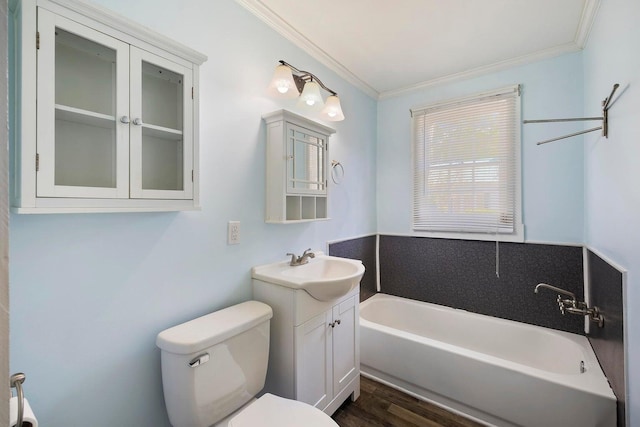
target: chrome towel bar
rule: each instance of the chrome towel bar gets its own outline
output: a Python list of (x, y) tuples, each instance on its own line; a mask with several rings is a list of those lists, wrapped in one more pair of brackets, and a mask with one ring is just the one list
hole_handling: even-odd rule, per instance
[(619, 84), (615, 83), (609, 96), (602, 101), (602, 117), (587, 117), (577, 118), (555, 119), (524, 120), (522, 124), (543, 123), (579, 121), (602, 121), (602, 126), (597, 127), (582, 131), (538, 142), (537, 145), (540, 145), (555, 141), (591, 132), (598, 130), (602, 130), (602, 136), (608, 139), (608, 112), (614, 94), (619, 87)]

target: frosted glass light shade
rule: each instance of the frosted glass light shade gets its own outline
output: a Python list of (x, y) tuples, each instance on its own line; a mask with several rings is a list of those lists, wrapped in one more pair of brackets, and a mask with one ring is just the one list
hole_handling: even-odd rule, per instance
[(331, 121), (341, 121), (345, 119), (345, 117), (342, 111), (340, 101), (337, 95), (332, 95), (327, 98), (324, 109), (322, 110), (321, 115), (324, 119)]
[(280, 65), (276, 67), (271, 83), (268, 88), (268, 91), (271, 96), (282, 98), (295, 98), (299, 96), (299, 92), (294, 81), (291, 69), (288, 66)]
[(306, 82), (298, 103), (299, 106), (316, 111), (321, 110), (324, 105), (320, 92), (320, 86), (316, 82), (312, 81)]

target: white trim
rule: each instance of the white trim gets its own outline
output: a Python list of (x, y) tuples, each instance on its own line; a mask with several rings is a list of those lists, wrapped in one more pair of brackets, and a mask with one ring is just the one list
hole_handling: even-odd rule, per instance
[[(329, 54), (320, 48), (265, 5), (259, 0), (237, 0), (235, 1), (287, 39), (371, 97), (378, 100), (382, 100), (402, 95), (418, 90), (468, 79), (474, 77), (558, 56), (566, 53), (577, 52), (584, 48), (588, 40), (588, 37), (599, 8), (601, 0), (586, 0), (574, 40), (570, 42), (536, 52), (478, 67), (468, 70), (439, 77), (396, 89), (380, 92), (353, 73)], [(71, 0), (54, 0), (58, 1), (73, 1)]]
[(589, 250), (600, 257), (603, 260), (609, 264), (621, 273), (626, 274), (628, 270), (620, 265), (604, 254), (598, 250), (587, 244), (583, 245)]
[(535, 240), (531, 240), (525, 239), (524, 243), (536, 244), (547, 245), (561, 246), (580, 247), (584, 247), (584, 243), (568, 242), (555, 242), (547, 241)]
[(576, 31), (575, 42), (578, 47), (582, 49), (585, 47), (588, 41), (589, 35), (601, 3), (601, 0), (586, 0), (583, 10), (580, 22)]
[(529, 54), (483, 66), (460, 72), (439, 77), (397, 89), (382, 92), (377, 99), (382, 100), (392, 98), (436, 86), (457, 82), (479, 76), (500, 71), (550, 58), (556, 57), (565, 54), (580, 51), (580, 47), (574, 42), (570, 42), (565, 44)]
[(380, 93), (349, 70), (343, 65), (293, 27), (277, 14), (265, 5), (259, 0), (236, 0), (236, 2), (242, 6), (277, 32), (327, 67), (372, 98), (377, 99)]
[[(536, 240), (529, 240), (525, 239), (524, 241), (515, 243), (535, 244), (542, 245), (560, 246), (579, 247), (585, 247), (582, 243), (569, 242), (571, 243), (561, 242), (542, 241)], [(386, 232), (379, 232), (378, 235), (381, 236), (404, 237), (438, 238), (448, 238), (450, 237), (438, 236), (429, 236), (424, 233), (408, 233)], [(462, 240), (478, 240), (495, 242), (495, 235), (485, 235), (486, 239), (461, 239)], [(459, 237), (455, 239), (459, 239)]]
[(351, 237), (347, 237), (334, 240), (327, 241), (327, 245), (353, 240), (360, 239), (368, 237), (377, 236), (377, 233), (370, 233), (366, 234), (358, 235)]
[[(590, 289), (589, 266), (588, 258), (588, 250), (585, 245), (582, 247), (583, 269), (583, 289), (584, 301), (588, 307), (592, 306), (591, 302)], [(590, 320), (589, 316), (584, 316), (584, 332), (588, 335), (590, 331)]]
[(621, 270), (622, 278), (622, 294), (623, 316), (623, 342), (624, 364), (625, 399), (625, 410), (624, 408), (625, 416), (626, 426), (631, 426), (631, 419), (630, 414), (631, 412), (629, 402), (630, 391), (629, 378), (629, 362), (630, 358), (629, 349), (629, 320), (628, 316), (629, 308), (629, 303), (627, 290), (628, 288), (628, 275), (626, 270)]
[(380, 268), (380, 236), (379, 232), (376, 236), (376, 253), (375, 251), (376, 259), (376, 288), (377, 292), (381, 292)]
[[(498, 234), (497, 239), (495, 234), (476, 233), (472, 233), (428, 232), (399, 233), (391, 232), (379, 232), (379, 236), (408, 237), (417, 237), (424, 238), (445, 239), (464, 240), (477, 241), (483, 241), (496, 242), (496, 240), (500, 242), (525, 243), (530, 243), (520, 239), (516, 236), (512, 235), (506, 235)], [(556, 243), (557, 246), (562, 244)]]

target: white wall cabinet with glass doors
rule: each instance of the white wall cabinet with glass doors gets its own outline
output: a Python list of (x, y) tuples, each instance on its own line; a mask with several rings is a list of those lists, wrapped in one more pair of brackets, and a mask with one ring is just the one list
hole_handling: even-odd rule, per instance
[(266, 213), (265, 222), (270, 223), (289, 223), (328, 219), (327, 161), (328, 157), (328, 140), (335, 130), (308, 119), (285, 110), (280, 110), (263, 116), (266, 126), (267, 139), (266, 156)]
[(12, 81), (16, 90), (11, 103), (15, 106), (15, 130), (12, 146), (13, 169), (12, 204), (15, 211), (24, 213), (100, 212), (185, 210), (198, 209), (198, 67), (206, 60), (205, 56), (127, 20), (105, 9), (77, 0), (15, 0), (11, 5), (14, 24)]

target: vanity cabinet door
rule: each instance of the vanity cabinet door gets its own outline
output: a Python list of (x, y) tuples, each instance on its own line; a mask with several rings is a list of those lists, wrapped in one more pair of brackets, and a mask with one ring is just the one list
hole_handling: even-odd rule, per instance
[(193, 199), (193, 156), (192, 119), (193, 115), (192, 82), (192, 69), (132, 46), (131, 55), (131, 198), (168, 199)]
[(129, 127), (127, 123), (129, 107), (129, 46), (121, 41), (39, 7), (38, 16), (39, 48), (37, 52), (37, 111), (36, 192), (38, 197), (64, 197), (129, 198)]
[(333, 324), (336, 325), (332, 328), (333, 340), (332, 344), (333, 350), (333, 369), (332, 373), (333, 385), (333, 394), (336, 395), (342, 391), (359, 373), (360, 368), (359, 363), (359, 340), (357, 335), (359, 330), (359, 312), (358, 295), (357, 295), (333, 307)]
[(330, 327), (332, 312), (328, 311), (311, 319), (299, 326), (295, 327), (296, 364), (295, 369), (296, 399), (314, 406), (322, 410), (327, 406), (332, 397), (330, 370), (331, 365), (332, 347)]

